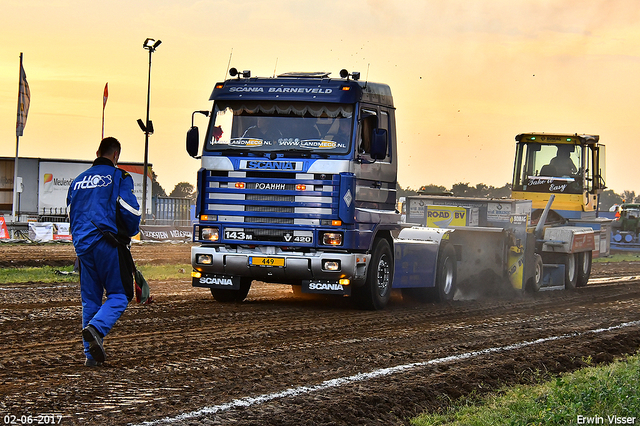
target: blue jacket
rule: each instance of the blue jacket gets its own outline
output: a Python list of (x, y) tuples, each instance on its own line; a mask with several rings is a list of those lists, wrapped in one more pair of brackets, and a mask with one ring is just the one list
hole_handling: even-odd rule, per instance
[(94, 162), (91, 168), (82, 173), (72, 182), (67, 195), (67, 206), (69, 207), (70, 229), (76, 253), (79, 256), (89, 251), (102, 236), (101, 232), (96, 227), (103, 231), (108, 231), (128, 239), (138, 233), (141, 214), (139, 205), (133, 192), (134, 186), (133, 179), (127, 172), (115, 167), (111, 161), (100, 156)]

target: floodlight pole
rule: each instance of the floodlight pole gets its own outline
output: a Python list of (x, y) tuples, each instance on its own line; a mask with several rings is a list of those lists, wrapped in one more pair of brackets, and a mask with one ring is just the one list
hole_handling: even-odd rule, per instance
[(143, 130), (145, 134), (144, 162), (143, 165), (143, 183), (142, 206), (142, 214), (141, 223), (146, 224), (146, 216), (147, 212), (146, 208), (147, 194), (147, 180), (148, 158), (148, 146), (149, 136), (152, 131), (152, 126), (150, 123), (149, 115), (150, 107), (150, 82), (151, 74), (152, 54), (161, 42), (160, 40), (156, 41), (148, 37), (143, 44), (143, 47), (149, 51), (148, 82), (146, 116), (145, 127)]

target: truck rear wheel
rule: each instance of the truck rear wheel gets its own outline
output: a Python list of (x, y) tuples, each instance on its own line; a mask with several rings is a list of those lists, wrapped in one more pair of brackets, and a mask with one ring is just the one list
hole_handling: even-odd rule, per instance
[(590, 251), (578, 253), (578, 268), (577, 287), (582, 287), (586, 286), (590, 276), (592, 264), (592, 252)]
[(393, 271), (393, 257), (389, 243), (386, 239), (380, 238), (375, 241), (374, 248), (370, 263), (367, 272), (366, 280), (364, 286), (353, 288), (353, 294), (355, 302), (360, 308), (370, 310), (379, 310), (384, 308), (388, 302), (391, 294)]
[(578, 257), (576, 253), (571, 253), (566, 256), (565, 263), (565, 289), (572, 290), (576, 288), (578, 280), (578, 264), (577, 257)]
[(457, 260), (455, 250), (451, 244), (448, 243), (441, 247), (438, 258), (438, 262), (436, 280), (436, 285), (439, 301), (452, 301), (456, 290), (457, 268)]
[(247, 277), (242, 277), (240, 284), (240, 289), (236, 290), (220, 289), (210, 289), (213, 297), (217, 302), (222, 303), (239, 303), (243, 301), (246, 297), (251, 287), (252, 279)]

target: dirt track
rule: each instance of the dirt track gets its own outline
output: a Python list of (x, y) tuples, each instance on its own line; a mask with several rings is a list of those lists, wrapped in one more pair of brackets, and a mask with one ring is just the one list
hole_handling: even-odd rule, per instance
[[(493, 390), (503, 383), (526, 382), (539, 372), (548, 375), (581, 367), (588, 356), (596, 362), (609, 362), (615, 356), (640, 349), (640, 262), (612, 265), (594, 264), (593, 278), (638, 275), (638, 279), (593, 282), (574, 292), (561, 291), (433, 305), (408, 304), (395, 297), (387, 310), (378, 313), (354, 310), (347, 299), (295, 299), (289, 287), (254, 283), (246, 302), (238, 306), (215, 303), (206, 289), (191, 289), (188, 273), (183, 280), (150, 282), (156, 303), (148, 306), (131, 305), (105, 342), (109, 361), (104, 368), (90, 369), (82, 366), (83, 358), (80, 335), (79, 284), (0, 285), (0, 414), (18, 416), (60, 413), (64, 424), (134, 424), (163, 419), (174, 424), (297, 425), (380, 425), (407, 424), (406, 419), (424, 409), (436, 409), (465, 394)], [(25, 247), (0, 245), (2, 266), (28, 264), (27, 259), (40, 258), (40, 264), (69, 264), (75, 258), (68, 244)], [(139, 263), (189, 263), (189, 245), (134, 245), (134, 255)], [(380, 370), (396, 366), (398, 371)], [(617, 413), (633, 416), (640, 413)]]

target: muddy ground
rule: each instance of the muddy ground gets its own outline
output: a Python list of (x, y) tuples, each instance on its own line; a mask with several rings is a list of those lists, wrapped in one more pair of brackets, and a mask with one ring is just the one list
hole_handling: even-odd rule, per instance
[[(184, 279), (150, 282), (155, 303), (144, 306), (131, 304), (105, 342), (108, 359), (104, 368), (84, 368), (80, 331), (79, 283), (0, 285), (0, 417), (13, 416), (47, 421), (46, 414), (62, 415), (61, 424), (106, 424), (273, 425), (406, 425), (410, 417), (426, 409), (437, 411), (456, 398), (497, 389), (504, 384), (527, 383), (541, 376), (549, 376), (583, 367), (588, 360), (603, 364), (622, 354), (637, 352), (640, 347), (640, 261), (614, 264), (595, 264), (589, 286), (573, 291), (553, 291), (423, 305), (407, 303), (396, 295), (387, 310), (379, 312), (358, 311), (345, 299), (295, 298), (289, 287), (255, 282), (244, 304), (221, 304), (214, 301), (206, 289), (191, 288), (188, 267)], [(71, 264), (75, 256), (69, 244), (31, 245), (0, 245), (0, 267), (48, 264), (58, 266)], [(132, 251), (139, 264), (189, 263), (190, 244), (137, 244)], [(637, 417), (640, 413), (616, 413)]]

